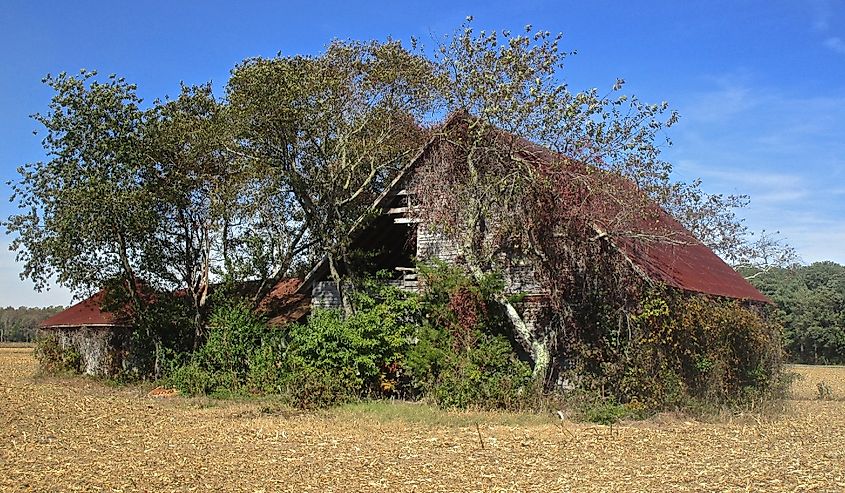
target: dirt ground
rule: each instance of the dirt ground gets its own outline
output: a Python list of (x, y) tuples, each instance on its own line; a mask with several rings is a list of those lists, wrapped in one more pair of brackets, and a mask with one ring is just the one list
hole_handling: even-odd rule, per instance
[[(795, 367), (804, 378), (795, 383), (793, 397), (779, 414), (729, 417), (717, 423), (704, 423), (670, 415), (610, 428), (580, 423), (531, 420), (516, 425), (497, 414), (475, 414), (471, 420), (438, 423), (412, 422), (344, 411), (298, 415), (257, 403), (227, 403), (181, 398), (158, 399), (147, 396), (144, 390), (111, 388), (85, 378), (37, 378), (30, 348), (0, 348), (0, 491), (98, 491), (133, 492), (234, 491), (257, 492), (290, 491), (544, 491), (845, 491), (845, 367)], [(820, 380), (830, 388), (832, 400), (817, 400)]]

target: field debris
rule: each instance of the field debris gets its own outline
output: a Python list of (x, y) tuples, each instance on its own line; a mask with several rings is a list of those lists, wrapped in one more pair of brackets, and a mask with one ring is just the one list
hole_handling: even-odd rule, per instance
[[(621, 423), (613, 428), (572, 422), (550, 414), (547, 421), (508, 422), (492, 412), (467, 424), (431, 424), (337, 411), (283, 416), (262, 411), (267, 404), (181, 398), (153, 399), (133, 388), (112, 388), (82, 377), (37, 377), (31, 349), (0, 349), (0, 491), (105, 491), (110, 492), (275, 491), (537, 491), (845, 491), (845, 368), (826, 368), (817, 376), (813, 367), (797, 368), (803, 376), (782, 413), (733, 417), (711, 423), (666, 414), (645, 422)], [(828, 382), (832, 399), (817, 400), (816, 381)]]
[(147, 395), (154, 398), (166, 398), (175, 397), (181, 394), (177, 388), (167, 388), (163, 386), (158, 386), (150, 391)]

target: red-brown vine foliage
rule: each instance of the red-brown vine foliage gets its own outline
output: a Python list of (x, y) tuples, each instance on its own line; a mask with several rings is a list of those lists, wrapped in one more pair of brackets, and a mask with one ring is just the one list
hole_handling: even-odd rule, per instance
[[(462, 115), (451, 117), (439, 132), (439, 141), (427, 149), (411, 185), (418, 217), (425, 228), (433, 228), (457, 244), (461, 260), (472, 271), (506, 270), (514, 264), (531, 265), (551, 312), (546, 325), (535, 329), (534, 337), (550, 344), (552, 360), (552, 379), (567, 368), (575, 368), (584, 378), (594, 377), (592, 388), (617, 388), (627, 375), (625, 367), (647, 369), (650, 357), (631, 360), (630, 355), (662, 354), (677, 364), (667, 363), (670, 372), (690, 381), (703, 378), (680, 360), (670, 358), (678, 349), (650, 342), (636, 334), (637, 326), (630, 321), (641, 312), (643, 301), (653, 284), (620, 250), (619, 245), (694, 241), (690, 236), (666, 223), (665, 214), (629, 181), (612, 172), (583, 164)], [(462, 320), (472, 321), (475, 312), (456, 310)], [(644, 389), (628, 383), (628, 388), (644, 394)], [(631, 344), (641, 344), (641, 350), (626, 349)], [(620, 401), (637, 397), (629, 395), (619, 395)], [(723, 388), (739, 388), (722, 381)]]
[(478, 292), (461, 285), (450, 294), (448, 308), (454, 314), (456, 321), (451, 327), (456, 352), (460, 352), (476, 344), (475, 335), (478, 328), (488, 317), (487, 305)]
[(623, 237), (657, 241), (673, 241), (671, 232), (654, 222), (660, 211), (629, 182), (615, 174), (586, 165), (515, 136), (483, 125), (480, 121), (459, 114), (451, 117), (440, 131), (439, 142), (429, 148), (416, 172), (412, 186), (420, 220), (427, 228), (434, 228), (457, 243), (464, 260), (472, 267), (483, 270), (504, 269), (521, 261), (535, 266), (535, 276), (563, 319), (571, 320), (572, 305), (584, 293), (599, 289), (592, 284), (606, 284), (610, 275), (614, 289), (622, 295), (636, 294), (638, 282), (629, 265), (610, 247), (612, 239)]

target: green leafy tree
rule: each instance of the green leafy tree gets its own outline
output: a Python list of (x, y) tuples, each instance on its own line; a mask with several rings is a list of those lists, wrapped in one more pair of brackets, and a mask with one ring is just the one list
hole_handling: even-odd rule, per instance
[(40, 323), (47, 318), (61, 311), (64, 308), (59, 306), (43, 307), (25, 307), (23, 306), (16, 308), (10, 306), (5, 308), (0, 309), (0, 342), (31, 342), (35, 340), (36, 332)]
[(156, 199), (153, 207), (159, 223), (143, 252), (143, 261), (164, 287), (184, 289), (189, 299), (194, 316), (195, 341), (199, 342), (206, 315), (214, 268), (225, 269), (228, 247), (233, 240), (233, 225), (237, 218), (239, 193), (249, 176), (249, 170), (224, 150), (231, 140), (225, 107), (214, 98), (210, 85), (195, 87), (183, 87), (179, 97), (173, 100), (158, 101), (147, 111), (143, 129), (143, 147), (145, 154), (143, 184)]
[(758, 274), (750, 281), (776, 303), (785, 328), (786, 346), (787, 352), (794, 361), (805, 363), (845, 363), (845, 267), (830, 261), (814, 263), (808, 266), (794, 265), (788, 268), (775, 268)]
[(27, 164), (20, 168), (21, 179), (13, 184), (12, 201), (17, 203), (20, 212), (9, 217), (5, 224), (8, 233), (15, 236), (10, 249), (17, 251), (17, 259), (23, 266), (22, 278), (30, 278), (39, 290), (44, 289), (52, 278), (75, 291), (91, 291), (114, 279), (122, 280), (136, 305), (141, 305), (137, 280), (148, 277), (140, 256), (159, 224), (153, 206), (154, 198), (140, 180), (144, 158), (140, 145), (143, 116), (135, 86), (116, 76), (111, 76), (104, 82), (95, 80), (96, 72), (83, 71), (78, 75), (47, 76), (43, 81), (55, 91), (47, 113), (33, 115), (46, 128), (46, 135), (42, 141), (49, 160)]
[[(438, 49), (437, 64), (444, 104), (460, 122), (444, 127), (446, 151), (429, 156), (414, 185), (423, 221), (454, 240), (470, 271), (477, 277), (524, 258), (546, 271), (569, 277), (583, 269), (586, 245), (566, 242), (596, 235), (595, 239), (640, 234), (630, 228), (643, 214), (649, 214), (648, 203), (639, 191), (607, 177), (623, 175), (644, 190), (657, 190), (666, 185), (671, 167), (659, 158), (662, 130), (677, 120), (666, 104), (650, 105), (621, 94), (622, 81), (617, 81), (609, 95), (602, 95), (595, 89), (573, 93), (559, 75), (568, 54), (559, 48), (561, 37), (527, 26), (523, 33), (473, 31), (469, 19), (461, 31)], [(550, 360), (551, 329), (532, 331), (503, 293), (498, 299), (516, 329), (517, 337), (534, 362), (536, 375), (545, 376)], [(627, 204), (604, 214), (601, 231), (593, 231), (597, 208), (609, 204)], [(572, 318), (566, 303), (560, 305), (563, 318)], [(550, 284), (568, 285), (567, 279), (549, 279)], [(552, 153), (530, 142), (546, 146)]]
[[(238, 122), (238, 153), (262, 163), (268, 180), (263, 184), (281, 196), (275, 201), (296, 204), (302, 211), (302, 223), (318, 254), (328, 256), (332, 276), (342, 291), (342, 264), (349, 265), (348, 232), (382, 188), (411, 157), (426, 136), (416, 121), (429, 109), (432, 96), (432, 74), (430, 62), (405, 50), (398, 42), (345, 42), (335, 41), (318, 57), (301, 56), (249, 59), (235, 68), (227, 89), (232, 111)], [(347, 314), (352, 310), (349, 297), (342, 296)]]

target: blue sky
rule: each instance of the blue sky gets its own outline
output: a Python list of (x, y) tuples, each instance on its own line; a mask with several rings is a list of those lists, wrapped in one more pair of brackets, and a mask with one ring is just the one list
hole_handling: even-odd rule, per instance
[[(526, 24), (564, 34), (563, 48), (579, 52), (568, 62), (564, 76), (574, 89), (610, 88), (618, 76), (627, 80), (626, 90), (652, 102), (667, 101), (682, 114), (680, 123), (669, 132), (674, 144), (664, 156), (676, 165), (678, 179), (703, 178), (706, 191), (751, 194), (752, 205), (741, 213), (753, 229), (779, 230), (794, 245), (805, 262), (832, 260), (845, 264), (845, 0), (814, 1), (578, 2), (563, 1), (407, 2), (214, 2), (147, 1), (143, 2), (48, 2), (5, 0), (0, 7), (0, 172), (2, 182), (15, 178), (17, 165), (43, 158), (40, 139), (31, 132), (39, 127), (27, 115), (45, 110), (51, 94), (39, 81), (45, 74), (86, 68), (126, 76), (147, 100), (178, 92), (179, 83), (211, 82), (218, 91), (225, 85), (230, 68), (248, 56), (318, 52), (333, 38), (376, 39), (417, 37), (426, 45), (458, 28), (466, 15), (474, 15), (476, 29), (519, 29)], [(7, 247), (10, 238), (0, 237), (0, 305), (68, 304), (72, 295), (62, 288), (35, 294), (29, 281), (18, 281), (19, 269)], [(0, 204), (3, 218), (14, 210), (5, 199)]]

